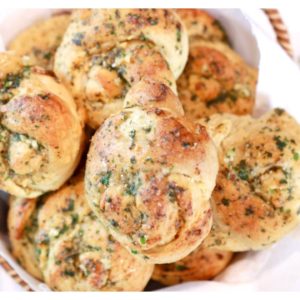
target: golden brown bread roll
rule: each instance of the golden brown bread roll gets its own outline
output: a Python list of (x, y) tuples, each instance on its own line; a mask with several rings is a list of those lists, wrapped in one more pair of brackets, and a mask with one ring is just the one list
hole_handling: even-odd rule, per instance
[[(88, 113), (88, 123), (92, 128), (97, 128), (104, 119), (112, 114), (120, 111), (123, 107), (123, 101), (126, 94), (131, 86), (140, 81), (140, 79), (148, 77), (157, 79), (167, 84), (176, 92), (176, 83), (172, 73), (168, 66), (167, 62), (161, 54), (156, 50), (152, 44), (138, 41), (132, 41), (122, 43), (110, 51), (105, 53), (101, 56), (95, 57), (93, 61), (94, 64), (90, 71), (90, 75), (85, 89), (85, 93), (90, 101), (86, 100), (84, 103)], [(99, 97), (99, 83), (101, 87), (101, 99), (102, 103), (97, 100)]]
[(178, 92), (184, 108), (187, 118), (194, 120), (220, 112), (226, 112), (241, 115), (251, 113), (254, 106), (257, 75), (257, 71), (246, 64), (239, 55), (232, 50), (228, 45), (218, 41), (212, 42), (201, 40), (195, 40), (190, 44), (189, 59), (186, 67), (183, 73), (177, 81)]
[(79, 109), (87, 113), (87, 122), (91, 127), (96, 128), (109, 116), (120, 111), (123, 105), (123, 100), (129, 88), (141, 79), (151, 77), (171, 86), (174, 92), (176, 88), (175, 81), (181, 73), (187, 60), (188, 52), (188, 39), (186, 31), (179, 18), (173, 10), (155, 9), (81, 9), (73, 12), (72, 21), (66, 32), (63, 41), (56, 54), (55, 63), (55, 72), (65, 85), (69, 87), (77, 101)]
[(234, 251), (259, 250), (276, 242), (292, 230), (300, 221), (300, 126), (288, 113), (280, 109), (275, 109), (258, 119), (254, 119), (249, 116), (215, 115), (208, 118), (207, 127), (212, 136), (217, 132), (216, 142), (218, 149), (220, 168), (217, 179), (217, 183), (212, 196), (212, 203), (214, 222), (212, 230), (205, 242), (206, 246), (216, 249)]
[[(25, 269), (32, 274), (41, 279), (53, 290), (64, 291), (140, 291), (144, 288), (151, 276), (153, 269), (153, 265), (145, 263), (141, 260), (133, 256), (111, 237), (94, 215), (87, 204), (84, 194), (83, 174), (78, 174), (59, 190), (38, 199), (17, 199), (16, 202), (12, 201), (9, 222), (11, 228), (10, 233), (14, 247), (14, 254), (17, 259), (22, 259), (25, 254), (25, 259), (21, 261)], [(31, 232), (29, 243), (23, 243), (25, 237), (21, 240), (16, 240), (12, 234), (18, 231), (14, 228), (20, 228), (20, 222), (25, 228), (25, 232)], [(23, 210), (22, 203), (33, 207), (31, 212), (21, 214), (17, 213)], [(38, 209), (34, 211), (34, 204), (38, 201)], [(34, 216), (35, 222), (31, 221)], [(15, 204), (18, 203), (19, 209)]]
[(214, 41), (218, 41), (228, 43), (228, 39), (226, 33), (219, 22), (207, 12), (203, 10), (199, 9), (177, 9), (176, 11), (179, 16), (187, 29), (189, 37), (190, 43), (196, 39), (201, 39), (214, 42)]
[(211, 225), (211, 215), (209, 199), (215, 184), (215, 178), (218, 166), (215, 148), (204, 127), (196, 127), (182, 118), (178, 109), (179, 100), (165, 84), (144, 79), (132, 88), (126, 97), (125, 104), (130, 106), (124, 108), (121, 113), (109, 117), (96, 132), (92, 140), (88, 155), (85, 179), (85, 188), (88, 201), (100, 220), (110, 231), (114, 238), (124, 246), (133, 254), (141, 257), (150, 263), (162, 263), (173, 262), (184, 257), (194, 250), (199, 245), (209, 232)]
[(0, 188), (13, 195), (21, 197), (34, 197), (58, 188), (70, 177), (80, 157), (83, 134), (81, 123), (73, 99), (66, 89), (48, 72), (38, 67), (32, 67), (23, 63), (19, 57), (8, 52), (0, 54), (0, 137), (0, 147), (1, 151), (0, 160)]
[(37, 247), (40, 252), (40, 266), (44, 275), (45, 281), (50, 288), (55, 290), (64, 291), (70, 290), (77, 291), (138, 291), (143, 290), (151, 276), (153, 270), (153, 266), (145, 263), (137, 258), (131, 255), (117, 242), (112, 238), (98, 220), (97, 220), (87, 204), (84, 194), (83, 174), (80, 174), (61, 189), (47, 197), (45, 202), (38, 216), (38, 221), (39, 231), (36, 239), (37, 243)]
[(36, 278), (42, 280), (43, 277), (39, 267), (37, 253), (34, 242), (36, 233), (38, 229), (37, 224), (37, 208), (36, 210), (37, 203), (36, 199), (20, 198), (10, 197), (10, 204), (8, 218), (8, 223), (9, 237), (11, 244), (12, 248), (12, 252), (14, 256), (27, 272)]
[(161, 283), (164, 285), (173, 285), (178, 284), (182, 282), (204, 280), (208, 280), (213, 278), (223, 271), (227, 266), (231, 260), (233, 255), (232, 252), (222, 251), (205, 248), (200, 246), (189, 255), (181, 260), (170, 264), (166, 264), (156, 265), (153, 272), (152, 279)]
[(35, 23), (31, 26), (20, 33), (10, 42), (8, 46), (8, 50), (14, 51), (17, 55), (24, 56), (29, 56), (30, 62), (34, 65), (36, 65), (52, 70), (54, 61), (54, 55), (61, 41), (65, 31), (69, 23), (70, 19), (70, 15), (66, 13), (64, 14), (56, 15), (52, 16), (48, 19), (42, 20)]

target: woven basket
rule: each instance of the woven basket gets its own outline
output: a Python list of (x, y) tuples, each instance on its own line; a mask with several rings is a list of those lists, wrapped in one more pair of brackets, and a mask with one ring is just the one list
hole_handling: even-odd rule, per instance
[(289, 36), (288, 30), (282, 19), (278, 10), (274, 9), (264, 9), (264, 11), (268, 18), (276, 34), (277, 40), (278, 42), (291, 58), (293, 58), (293, 52)]
[[(264, 12), (268, 18), (273, 28), (277, 38), (277, 41), (290, 57), (293, 58), (293, 52), (287, 28), (282, 19), (278, 10), (276, 9), (263, 9)], [(4, 259), (0, 254), (0, 264), (6, 271), (15, 281), (17, 283), (26, 291), (33, 291), (30, 287), (16, 272)]]

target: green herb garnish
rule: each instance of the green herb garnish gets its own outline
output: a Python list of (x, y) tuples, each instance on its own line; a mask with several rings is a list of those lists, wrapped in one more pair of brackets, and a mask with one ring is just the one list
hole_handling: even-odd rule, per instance
[(110, 180), (112, 173), (111, 171), (107, 171), (101, 178), (100, 180), (101, 184), (105, 185), (107, 187), (109, 186)]
[(67, 204), (66, 207), (63, 208), (62, 211), (65, 212), (73, 211), (74, 209), (74, 199), (70, 198), (67, 198), (66, 200)]
[(287, 146), (287, 142), (282, 140), (279, 136), (275, 136), (274, 139), (274, 140), (276, 143), (277, 148), (282, 151), (283, 151), (286, 146)]
[(235, 169), (235, 170), (237, 173), (238, 177), (242, 180), (248, 180), (249, 178), (249, 173), (250, 171), (247, 165), (245, 160), (241, 160), (240, 162)]
[(66, 276), (74, 277), (75, 276), (75, 272), (67, 269), (65, 270), (64, 270), (63, 274)]
[(84, 37), (84, 33), (79, 32), (75, 34), (72, 39), (73, 44), (77, 45), (75, 46), (80, 46), (82, 45), (82, 41)]
[(111, 218), (110, 223), (113, 227), (119, 227), (119, 226), (118, 222), (113, 219), (112, 220)]
[(147, 239), (146, 238), (144, 235), (140, 237), (140, 242), (142, 245), (146, 244)]
[(183, 271), (189, 269), (184, 265), (176, 265), (175, 268), (177, 271)]
[(223, 198), (221, 201), (224, 206), (229, 206), (230, 204), (230, 200), (226, 198)]
[(246, 208), (245, 211), (245, 216), (249, 216), (254, 214), (254, 211), (252, 207), (250, 206)]

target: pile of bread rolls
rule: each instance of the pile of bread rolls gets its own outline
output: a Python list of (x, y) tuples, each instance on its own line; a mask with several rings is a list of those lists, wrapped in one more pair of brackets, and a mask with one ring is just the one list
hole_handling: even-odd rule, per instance
[(297, 226), (300, 221), (300, 126), (285, 110), (275, 109), (257, 119), (251, 117), (255, 101), (257, 70), (249, 66), (231, 47), (227, 35), (219, 23), (205, 11), (190, 9), (82, 9), (56, 15), (39, 22), (22, 32), (9, 44), (7, 52), (0, 54), (0, 189), (10, 194), (8, 220), (9, 234), (13, 255), (29, 274), (46, 283), (50, 289), (60, 291), (142, 291), (151, 278), (166, 286), (181, 282), (212, 279), (228, 265), (235, 252), (263, 249), (277, 242)]

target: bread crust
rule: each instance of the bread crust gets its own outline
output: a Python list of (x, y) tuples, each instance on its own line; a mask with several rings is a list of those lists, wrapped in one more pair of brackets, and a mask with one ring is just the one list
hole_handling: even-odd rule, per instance
[(177, 81), (179, 98), (181, 99), (187, 118), (194, 120), (211, 115), (215, 113), (231, 113), (239, 115), (251, 114), (254, 106), (256, 89), (257, 75), (257, 70), (247, 65), (237, 53), (233, 51), (230, 47), (222, 42), (217, 41), (213, 42), (201, 40), (197, 40), (190, 43), (189, 60), (183, 73)]
[(36, 199), (10, 197), (10, 204), (8, 216), (8, 229), (9, 239), (11, 244), (12, 250), (12, 254), (27, 272), (34, 277), (40, 280), (43, 278), (42, 274), (39, 268), (38, 259), (36, 249), (34, 243), (35, 236), (37, 231), (37, 222)]
[[(9, 215), (10, 238), (13, 246), (13, 253), (27, 271), (39, 279), (44, 281), (50, 289), (58, 291), (139, 291), (143, 290), (150, 278), (153, 270), (153, 265), (145, 263), (141, 260), (133, 256), (111, 237), (104, 227), (95, 217), (88, 205), (84, 195), (83, 169), (76, 176), (71, 178), (61, 189), (37, 199), (18, 199), (12, 200)], [(30, 240), (27, 236), (30, 231)]]
[(218, 21), (208, 13), (206, 11), (199, 9), (176, 9), (177, 14), (179, 15), (187, 30), (189, 37), (190, 42), (199, 39), (213, 42), (217, 41), (225, 43), (228, 43), (228, 38), (226, 33), (224, 29)]
[[(126, 96), (132, 98), (137, 90), (137, 97), (133, 99), (125, 99), (125, 103), (131, 103), (130, 107), (107, 119), (97, 131), (93, 137), (89, 151), (85, 179), (85, 187), (87, 198), (95, 213), (115, 238), (133, 254), (138, 256), (151, 263), (164, 263), (176, 261), (187, 255), (197, 247), (208, 233), (211, 225), (211, 215), (209, 199), (214, 185), (218, 166), (215, 148), (204, 127), (196, 127), (177, 114), (176, 109), (172, 110), (172, 106), (177, 107), (177, 100), (172, 105), (170, 92), (155, 92), (170, 89), (163, 84), (150, 81), (142, 81)], [(134, 107), (132, 103), (143, 103)], [(151, 94), (150, 98), (144, 94)]]
[(221, 250), (236, 251), (258, 250), (268, 247), (282, 238), (299, 224), (300, 218), (299, 184), (300, 170), (300, 162), (299, 158), (300, 150), (300, 126), (288, 113), (280, 109), (275, 109), (257, 119), (248, 116), (220, 115), (213, 115), (207, 122), (208, 129), (212, 136), (215, 129), (223, 127), (223, 139), (220, 138), (220, 132), (218, 132), (218, 140), (217, 144), (219, 156), (220, 168), (217, 178), (216, 186), (212, 195), (212, 204), (214, 219), (214, 224), (211, 232), (204, 243), (207, 247)]
[(35, 197), (52, 190), (59, 188), (72, 174), (79, 160), (82, 151), (83, 137), (82, 124), (77, 112), (73, 98), (63, 86), (59, 84), (53, 74), (40, 68), (24, 64), (21, 58), (8, 52), (0, 54), (0, 64), (1, 68), (0, 77), (0, 124), (1, 137), (0, 146), (1, 151), (0, 160), (0, 186), (4, 191), (19, 197)]
[(56, 54), (55, 63), (55, 72), (63, 83), (70, 89), (77, 100), (77, 104), (80, 109), (86, 112), (86, 120), (90, 127), (96, 128), (109, 116), (113, 113), (118, 113), (122, 108), (124, 98), (129, 88), (142, 79), (149, 77), (163, 82), (169, 85), (176, 92), (175, 80), (181, 74), (187, 60), (188, 52), (188, 38), (185, 28), (177, 15), (173, 10), (155, 9), (85, 9), (73, 11), (72, 21)]
[(186, 257), (174, 263), (166, 264), (156, 265), (152, 276), (152, 279), (159, 282), (164, 285), (175, 285), (183, 282), (204, 280), (208, 280), (212, 279), (222, 272), (226, 268), (230, 262), (232, 258), (233, 254), (232, 252), (222, 251), (204, 248), (200, 246), (190, 254)]
[(54, 15), (47, 19), (36, 22), (34, 24), (18, 34), (8, 45), (8, 50), (14, 51), (14, 53), (20, 56), (27, 56), (29, 59), (31, 64), (35, 65), (51, 70), (53, 69), (54, 57), (56, 51), (63, 37), (64, 33), (67, 28), (69, 24), (70, 18), (70, 13), (63, 13), (65, 14)]

